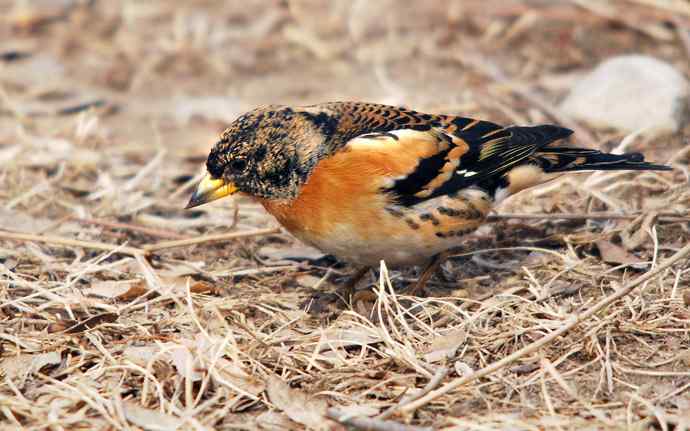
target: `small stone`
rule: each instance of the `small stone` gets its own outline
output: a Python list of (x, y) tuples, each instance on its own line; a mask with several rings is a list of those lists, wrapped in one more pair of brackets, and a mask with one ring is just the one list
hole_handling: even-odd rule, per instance
[(593, 127), (612, 128), (627, 132), (637, 131), (643, 129), (652, 134), (672, 133), (678, 131), (686, 120), (688, 99), (690, 94), (690, 86), (682, 74), (669, 64), (649, 56), (637, 55), (614, 57), (601, 64), (574, 86), (567, 98), (561, 104), (561, 109), (568, 115)]
[(321, 278), (312, 275), (307, 274), (296, 277), (295, 281), (302, 287), (308, 288), (312, 288), (318, 284), (321, 280)]
[(685, 292), (683, 294), (683, 299), (684, 305), (690, 307), (690, 290), (685, 290)]

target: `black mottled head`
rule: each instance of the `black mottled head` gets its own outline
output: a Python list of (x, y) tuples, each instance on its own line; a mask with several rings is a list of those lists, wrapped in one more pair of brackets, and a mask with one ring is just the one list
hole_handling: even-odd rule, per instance
[(211, 177), (233, 184), (240, 191), (256, 197), (278, 199), (292, 199), (298, 194), (300, 186), (305, 183), (314, 166), (324, 155), (327, 147), (326, 143), (332, 138), (338, 121), (330, 113), (313, 111), (274, 105), (248, 112), (237, 119), (225, 130), (209, 154), (206, 165)]

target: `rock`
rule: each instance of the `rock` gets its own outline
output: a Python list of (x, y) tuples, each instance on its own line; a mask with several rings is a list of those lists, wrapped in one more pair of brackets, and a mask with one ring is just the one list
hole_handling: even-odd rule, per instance
[(643, 129), (656, 134), (677, 132), (684, 124), (690, 92), (690, 86), (682, 74), (668, 64), (652, 57), (639, 55), (613, 57), (601, 64), (574, 86), (570, 93), (560, 106), (563, 111), (575, 119), (586, 123), (593, 127), (612, 128), (627, 132), (637, 131)]

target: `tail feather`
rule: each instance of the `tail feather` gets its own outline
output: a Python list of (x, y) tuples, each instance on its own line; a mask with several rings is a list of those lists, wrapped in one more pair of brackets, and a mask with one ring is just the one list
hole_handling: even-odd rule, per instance
[(650, 170), (665, 171), (673, 169), (664, 165), (649, 163), (644, 160), (644, 156), (640, 153), (629, 153), (620, 155), (605, 153), (596, 150), (573, 148), (558, 148), (544, 147), (535, 152), (532, 157), (532, 161), (537, 163), (546, 173), (579, 171), (598, 170)]
[(486, 188), (498, 203), (506, 198), (523, 190), (556, 178), (553, 174), (577, 171), (620, 170), (628, 170), (641, 171), (645, 170), (666, 171), (673, 169), (669, 166), (646, 162), (643, 155), (639, 153), (631, 153), (619, 155), (604, 153), (596, 150), (586, 149), (542, 146), (521, 163), (508, 170), (498, 179), (490, 183), (490, 187)]

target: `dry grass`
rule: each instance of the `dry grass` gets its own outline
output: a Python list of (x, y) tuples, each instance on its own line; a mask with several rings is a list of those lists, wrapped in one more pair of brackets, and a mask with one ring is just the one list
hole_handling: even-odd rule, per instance
[[(351, 1), (136, 2), (22, 1), (0, 0), (0, 378), (0, 421), (10, 429), (280, 429), (355, 426), (394, 430), (427, 427), (462, 430), (517, 429), (688, 429), (690, 421), (690, 267), (687, 252), (690, 204), (688, 132), (652, 140), (586, 128), (563, 116), (556, 104), (581, 72), (613, 54), (642, 52), (663, 58), (690, 76), (690, 9), (684, 1), (490, 1), (437, 2)], [(574, 126), (583, 144), (612, 149), (619, 143), (678, 168), (672, 173), (573, 175), (515, 197), (500, 208), (494, 222), (477, 233), (433, 282), (430, 298), (404, 298), (392, 291), (415, 278), (415, 269), (382, 272), (374, 283), (378, 301), (312, 316), (299, 306), (316, 289), (333, 290), (347, 268), (300, 246), (252, 201), (220, 202), (190, 212), (182, 209), (214, 137), (237, 113), (265, 103), (307, 103), (339, 99), (402, 103), (424, 110), (462, 113), (509, 123), (557, 122)]]

